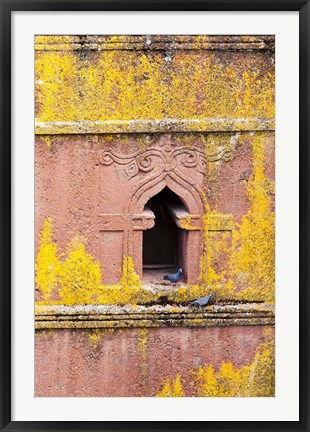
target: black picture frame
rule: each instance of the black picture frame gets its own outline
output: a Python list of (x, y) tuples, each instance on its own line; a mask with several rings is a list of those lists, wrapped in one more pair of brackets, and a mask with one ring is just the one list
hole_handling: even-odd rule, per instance
[[(129, 0), (74, 0), (70, 1), (26, 0), (17, 1), (0, 0), (1, 24), (1, 118), (0, 122), (1, 135), (0, 150), (1, 172), (1, 255), (0, 266), (1, 282), (0, 299), (1, 321), (0, 342), (0, 425), (1, 431), (67, 431), (71, 430), (98, 431), (120, 430), (124, 431), (145, 430), (156, 430), (167, 431), (172, 429), (189, 430), (230, 431), (234, 430), (265, 431), (273, 430), (310, 431), (309, 422), (309, 310), (309, 239), (308, 216), (309, 194), (309, 156), (308, 152), (309, 138), (309, 40), (310, 7), (309, 1), (297, 0), (195, 0), (191, 2), (182, 0), (157, 1)], [(299, 408), (300, 420), (288, 422), (283, 421), (269, 422), (265, 421), (241, 422), (162, 422), (127, 422), (53, 421), (11, 421), (11, 250), (11, 80), (11, 13), (15, 11), (91, 11), (249, 11), (299, 11), (299, 53), (300, 87), (299, 91), (300, 115), (299, 119), (300, 181), (300, 229), (299, 233), (300, 247), (300, 299), (299, 303), (300, 323), (300, 369), (299, 388), (300, 404)]]

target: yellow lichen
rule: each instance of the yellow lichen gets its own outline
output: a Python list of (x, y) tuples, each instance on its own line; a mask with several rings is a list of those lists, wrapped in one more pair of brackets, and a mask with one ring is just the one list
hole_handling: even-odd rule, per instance
[(263, 344), (258, 348), (253, 362), (251, 366), (248, 389), (248, 391), (252, 396), (257, 397), (273, 397), (275, 390), (275, 368), (274, 347), (272, 342), (268, 344)]
[(36, 284), (42, 295), (44, 300), (46, 301), (50, 299), (54, 290), (58, 287), (59, 281), (59, 274), (61, 265), (57, 244), (53, 240), (53, 234), (52, 219), (48, 217), (44, 222), (40, 238), (40, 244), (39, 251), (37, 256), (35, 269), (36, 271)]
[(198, 369), (196, 378), (197, 382), (197, 390), (198, 396), (211, 397), (243, 397), (247, 395), (247, 389), (250, 371), (250, 366), (244, 366), (238, 369), (234, 367), (232, 363), (228, 362), (222, 364), (219, 371), (215, 372), (213, 366), (209, 365)]
[[(133, 261), (131, 257), (124, 257), (122, 268), (122, 277), (119, 285), (104, 285), (101, 283), (102, 275), (100, 263), (96, 262), (91, 254), (87, 253), (84, 245), (80, 239), (76, 238), (68, 245), (66, 254), (59, 254), (57, 245), (52, 238), (52, 219), (48, 217), (44, 223), (43, 230), (41, 234), (39, 251), (36, 262), (36, 283), (43, 296), (43, 304), (65, 304), (69, 305), (74, 304), (141, 304), (156, 300), (160, 296), (147, 289), (143, 288), (139, 277), (135, 272)], [(52, 300), (53, 296), (59, 296), (60, 300)]]
[(74, 240), (69, 246), (67, 251), (67, 255), (60, 268), (60, 273), (59, 278), (60, 282), (59, 291), (60, 296), (63, 302), (67, 304), (83, 304), (92, 303), (98, 293), (98, 288), (101, 282), (102, 276), (100, 265), (99, 263), (95, 262), (93, 256), (85, 251), (85, 245), (78, 240)]
[(136, 335), (138, 344), (139, 352), (144, 362), (146, 360), (147, 354), (148, 334), (148, 329), (146, 328), (142, 328), (137, 330)]
[[(201, 397), (274, 397), (275, 391), (275, 371), (274, 344), (271, 340), (258, 346), (253, 361), (240, 367), (236, 367), (230, 362), (223, 362), (217, 371), (212, 364), (206, 365), (192, 371), (190, 375), (194, 378), (188, 383), (190, 387), (195, 389), (196, 396)], [(175, 379), (168, 378), (164, 382), (161, 391), (158, 392), (156, 396), (165, 397), (185, 396), (181, 380), (181, 376), (178, 374)]]
[(151, 291), (146, 289), (141, 286), (133, 287), (135, 286), (109, 285), (100, 285), (96, 299), (93, 303), (100, 304), (115, 304), (122, 305), (131, 304), (131, 305), (148, 303), (155, 300), (156, 298), (155, 294)]
[(199, 119), (206, 118), (274, 118), (274, 66), (271, 62), (267, 65), (257, 58), (254, 66), (252, 53), (243, 53), (242, 62), (236, 62), (233, 66), (220, 61), (217, 54), (209, 51), (195, 50), (186, 51), (177, 50), (172, 57), (164, 56), (159, 51), (110, 50), (95, 51), (82, 55), (85, 51), (43, 51), (36, 52), (36, 100), (38, 121), (45, 121), (110, 120), (181, 118)]
[(95, 349), (96, 348), (97, 348), (100, 341), (105, 331), (105, 329), (103, 329), (95, 328), (97, 329), (93, 329), (87, 332), (88, 338), (89, 338), (90, 346)]
[(274, 212), (271, 207), (271, 194), (273, 190), (273, 183), (267, 180), (265, 172), (264, 141), (264, 133), (254, 134), (252, 143), (253, 147), (253, 174), (247, 185), (247, 190), (251, 206), (249, 211), (243, 216), (240, 224), (233, 232), (233, 240), (232, 251), (230, 259), (231, 269), (231, 276), (235, 286), (242, 289), (238, 294), (239, 297), (245, 299), (256, 299), (274, 302), (275, 268), (275, 217)]
[(128, 256), (125, 256), (123, 260), (122, 271), (122, 275), (120, 283), (123, 287), (135, 288), (139, 288), (142, 284), (140, 279), (138, 275), (136, 274), (132, 257)]
[(53, 148), (52, 147), (51, 136), (49, 135), (44, 135), (46, 136), (42, 136), (41, 138), (46, 144), (49, 149)]
[(217, 213), (213, 213), (210, 209), (208, 205), (206, 205), (206, 212), (203, 218), (203, 250), (200, 263), (200, 274), (199, 281), (201, 286), (207, 288), (206, 292), (210, 293), (210, 289), (217, 297), (234, 298), (234, 293), (231, 284), (227, 284), (225, 277), (226, 273), (224, 270), (218, 271), (215, 267), (215, 263), (219, 261), (219, 257), (220, 253), (225, 253), (227, 256), (230, 252), (228, 239), (226, 233), (217, 234), (217, 240), (209, 230), (211, 221), (212, 224), (215, 218), (216, 220)]
[(121, 305), (130, 304), (141, 304), (149, 302), (153, 300), (153, 292), (142, 287), (141, 281), (134, 268), (132, 257), (126, 255), (123, 260), (122, 269), (122, 276), (119, 284), (113, 285), (99, 285), (95, 296), (94, 303), (105, 304), (117, 304)]
[(239, 368), (234, 367), (232, 363), (222, 363), (220, 369), (216, 372), (211, 364), (204, 367), (200, 367), (195, 373), (195, 379), (198, 396), (219, 397), (270, 397), (274, 396), (275, 388), (275, 372), (274, 349), (273, 342), (269, 341), (258, 346), (253, 360), (250, 365), (245, 365)]
[(136, 330), (136, 336), (138, 348), (138, 352), (139, 352), (141, 358), (140, 365), (143, 390), (146, 385), (146, 381), (148, 373), (148, 336), (149, 332), (147, 328), (140, 328)]
[(172, 379), (167, 378), (164, 382), (162, 390), (157, 393), (155, 397), (184, 397), (185, 393), (183, 387), (180, 374), (176, 374), (176, 378)]
[(161, 295), (166, 295), (169, 301), (177, 303), (185, 303), (192, 300), (196, 299), (200, 297), (208, 295), (210, 292), (210, 286), (200, 285), (196, 284), (198, 285), (190, 285), (182, 286), (174, 290), (170, 290), (165, 293), (158, 293)]
[[(200, 267), (200, 285), (209, 288), (220, 297), (231, 298), (238, 298), (244, 300), (274, 302), (274, 280), (275, 252), (274, 217), (271, 198), (274, 187), (273, 183), (267, 179), (265, 171), (265, 133), (255, 133), (252, 138), (252, 149), (253, 173), (246, 186), (246, 190), (249, 198), (250, 209), (242, 218), (241, 223), (232, 226), (232, 235), (219, 231), (213, 232), (214, 229), (221, 229), (221, 226), (216, 227), (215, 223), (222, 220), (216, 212), (210, 208), (210, 204), (206, 204), (206, 212), (203, 218), (203, 250)], [(226, 262), (226, 268), (219, 268), (219, 262)], [(228, 216), (226, 230), (231, 222)]]
[(191, 225), (191, 216), (185, 216), (187, 217), (183, 217), (180, 221), (180, 225), (182, 229), (191, 230), (197, 230), (197, 228)]

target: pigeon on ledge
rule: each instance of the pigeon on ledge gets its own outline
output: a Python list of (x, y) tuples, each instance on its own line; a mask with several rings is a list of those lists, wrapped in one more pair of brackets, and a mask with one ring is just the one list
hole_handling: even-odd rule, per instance
[(173, 283), (176, 283), (181, 280), (182, 274), (182, 269), (180, 268), (177, 273), (168, 275), (169, 276), (164, 276), (164, 280), (168, 280)]
[(201, 308), (202, 306), (206, 306), (209, 302), (214, 296), (214, 294), (210, 294), (204, 297), (199, 298), (189, 303), (194, 306), (199, 306)]

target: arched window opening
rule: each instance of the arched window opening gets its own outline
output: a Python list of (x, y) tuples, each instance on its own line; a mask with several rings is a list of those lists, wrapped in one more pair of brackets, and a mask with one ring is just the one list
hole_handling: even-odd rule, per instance
[(143, 232), (143, 283), (159, 284), (163, 284), (163, 276), (167, 274), (172, 273), (183, 265), (183, 258), (185, 253), (184, 248), (185, 243), (183, 237), (185, 232), (179, 228), (175, 221), (175, 211), (187, 211), (180, 198), (173, 192), (169, 188), (165, 187), (161, 192), (149, 199), (144, 208), (144, 211), (151, 211), (155, 217), (155, 223), (154, 227)]

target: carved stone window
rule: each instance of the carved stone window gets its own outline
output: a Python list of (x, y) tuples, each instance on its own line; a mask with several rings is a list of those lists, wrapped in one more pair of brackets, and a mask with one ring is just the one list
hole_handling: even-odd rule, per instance
[(184, 233), (180, 226), (177, 216), (179, 212), (186, 214), (187, 212), (183, 202), (172, 192), (168, 188), (164, 188), (163, 190), (148, 201), (145, 207), (153, 216), (155, 224), (153, 228), (143, 231), (143, 281), (157, 283), (161, 283), (163, 278), (163, 274), (171, 273), (179, 268), (184, 269), (184, 256), (186, 256), (184, 237)]
[[(121, 263), (124, 256), (132, 257), (136, 271), (142, 278), (143, 270), (155, 269), (165, 265), (169, 268), (183, 267), (183, 282), (194, 284), (198, 282), (200, 273), (200, 265), (203, 249), (203, 217), (206, 210), (204, 188), (203, 184), (208, 164), (221, 159), (228, 160), (231, 156), (231, 148), (216, 148), (209, 154), (201, 147), (184, 145), (173, 141), (169, 135), (162, 135), (157, 142), (146, 148), (132, 152), (125, 147), (121, 150), (112, 148), (101, 151), (99, 157), (101, 164), (100, 182), (102, 189), (99, 218), (99, 229), (102, 233), (101, 242), (101, 259), (106, 283), (117, 283), (120, 278)], [(107, 184), (106, 178), (115, 179), (113, 186)], [(108, 203), (107, 195), (111, 197)], [(159, 253), (161, 246), (163, 251)]]

